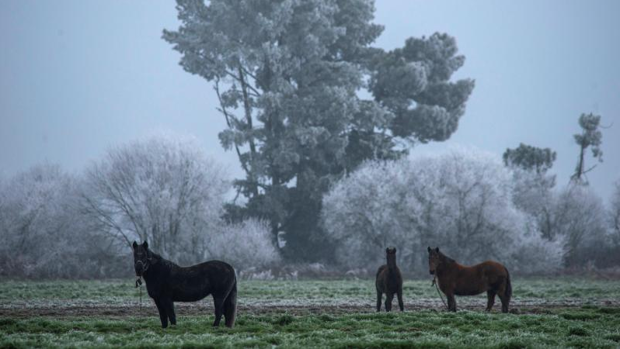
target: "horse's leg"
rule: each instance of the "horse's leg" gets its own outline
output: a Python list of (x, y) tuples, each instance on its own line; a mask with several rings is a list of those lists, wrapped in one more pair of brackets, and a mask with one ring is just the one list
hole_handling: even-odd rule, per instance
[(501, 301), (502, 305), (502, 312), (504, 313), (508, 313), (508, 311), (510, 299), (505, 293), (506, 292), (500, 292), (502, 293), (498, 293), (498, 295)]
[(224, 309), (224, 304), (225, 298), (216, 298), (214, 295), (215, 320), (212, 326), (216, 327), (219, 326), (223, 313)]
[(508, 313), (509, 302), (510, 300), (508, 297), (500, 295), (500, 299), (502, 304), (502, 312), (504, 313)]
[(386, 297), (385, 306), (386, 312), (390, 312), (394, 295), (395, 294), (389, 291), (387, 292), (386, 293)]
[(446, 295), (448, 300), (448, 310), (451, 311), (456, 312), (456, 302), (455, 297), (453, 293), (451, 293)]
[(486, 311), (489, 312), (491, 311), (495, 301), (496, 291), (492, 290), (488, 290), (487, 292), (488, 300)]
[(504, 282), (500, 287), (498, 291), (498, 295), (501, 301), (502, 305), (502, 312), (507, 314), (509, 305), (510, 299), (510, 298), (506, 293), (506, 286)]
[(233, 287), (226, 298), (223, 305), (225, 321), (225, 326), (230, 328), (234, 326), (236, 315), (237, 296), (237, 292), (236, 281)]
[(380, 312), (381, 308), (382, 298), (382, 293), (381, 291), (377, 289), (377, 299), (376, 306), (377, 312)]
[(162, 328), (164, 328), (168, 327), (168, 319), (165, 308), (164, 307), (160, 299), (154, 299), (155, 302), (159, 313), (160, 319), (162, 326)]
[(167, 316), (170, 321), (171, 325), (176, 325), (176, 317), (174, 309), (174, 305), (172, 300), (168, 298), (166, 298), (161, 300), (161, 302), (166, 312)]
[(401, 312), (404, 311), (404, 305), (402, 295), (402, 286), (398, 288), (397, 295), (399, 307)]

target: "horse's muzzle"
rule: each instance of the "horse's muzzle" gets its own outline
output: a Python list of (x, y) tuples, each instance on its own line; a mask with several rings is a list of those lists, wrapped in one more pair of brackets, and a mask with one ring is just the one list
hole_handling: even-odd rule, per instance
[(435, 271), (433, 270), (429, 270), (429, 273), (432, 275), (436, 274), (435, 273)]

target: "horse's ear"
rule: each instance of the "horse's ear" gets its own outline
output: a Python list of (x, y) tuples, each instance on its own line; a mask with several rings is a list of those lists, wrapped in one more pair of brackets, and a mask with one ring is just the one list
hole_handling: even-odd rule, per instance
[(429, 245), (427, 249), (430, 254), (431, 250), (431, 249)]
[(386, 253), (390, 253), (390, 248), (388, 248), (390, 247), (386, 248)]
[(397, 250), (396, 247), (393, 247), (392, 249), (394, 254), (395, 253), (396, 253)]
[(435, 249), (438, 254), (439, 251), (439, 247), (438, 247)]
[(148, 249), (148, 245), (147, 241), (144, 241), (143, 246), (145, 249)]
[(135, 240), (132, 245), (134, 250), (135, 249), (139, 246), (138, 245), (136, 241)]

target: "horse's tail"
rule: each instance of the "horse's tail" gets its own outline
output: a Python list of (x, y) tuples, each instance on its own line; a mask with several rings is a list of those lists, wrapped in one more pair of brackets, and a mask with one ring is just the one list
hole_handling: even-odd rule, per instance
[(506, 285), (506, 289), (505, 293), (509, 300), (511, 298), (512, 294), (512, 289), (510, 275), (507, 268), (505, 268), (507, 275)]
[(235, 277), (235, 280), (231, 290), (228, 295), (224, 302), (224, 307), (225, 325), (230, 328), (234, 326), (236, 316), (237, 300), (237, 282)]

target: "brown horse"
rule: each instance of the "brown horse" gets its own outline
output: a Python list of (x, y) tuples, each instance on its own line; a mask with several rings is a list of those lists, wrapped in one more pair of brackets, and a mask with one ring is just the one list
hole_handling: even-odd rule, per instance
[(402, 288), (403, 280), (399, 269), (396, 264), (396, 248), (387, 248), (386, 250), (387, 264), (380, 267), (377, 272), (376, 279), (377, 303), (377, 312), (379, 312), (381, 308), (382, 294), (386, 294), (385, 308), (386, 312), (390, 312), (394, 295), (397, 294), (398, 302), (400, 310), (404, 312), (404, 308), (402, 296)]
[(491, 311), (495, 300), (495, 296), (498, 295), (502, 303), (502, 312), (507, 313), (512, 293), (512, 289), (509, 272), (506, 267), (497, 262), (491, 261), (486, 261), (471, 267), (461, 265), (452, 259), (440, 252), (438, 247), (434, 249), (428, 247), (429, 259), (429, 268), (430, 274), (434, 275), (442, 292), (448, 297), (448, 307), (450, 311), (456, 311), (456, 306), (455, 295), (463, 296), (480, 294), (486, 291), (488, 296), (487, 311)]

